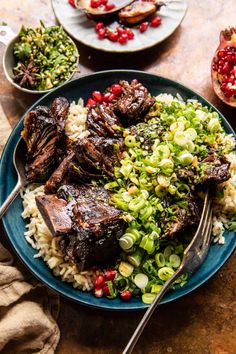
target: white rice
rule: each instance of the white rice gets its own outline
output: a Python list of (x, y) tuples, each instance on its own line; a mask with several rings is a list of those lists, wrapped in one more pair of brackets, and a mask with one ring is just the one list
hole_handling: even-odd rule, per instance
[(69, 114), (67, 120), (66, 119), (65, 130), (67, 135), (71, 140), (76, 141), (81, 138), (87, 137), (90, 131), (86, 130), (86, 126), (87, 114), (88, 110), (84, 105), (83, 99), (80, 98), (78, 102), (79, 103), (72, 102), (69, 109)]

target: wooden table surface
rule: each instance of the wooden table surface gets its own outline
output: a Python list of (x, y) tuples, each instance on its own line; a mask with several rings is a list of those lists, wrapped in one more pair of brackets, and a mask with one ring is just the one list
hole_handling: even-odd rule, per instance
[[(218, 107), (236, 129), (236, 110), (227, 107), (217, 99), (212, 90), (210, 76), (210, 66), (211, 60), (218, 43), (219, 31), (230, 25), (235, 25), (236, 0), (189, 0), (187, 14), (181, 25), (172, 36), (156, 47), (142, 52), (126, 55), (108, 54), (88, 48), (78, 43), (80, 54), (80, 68), (81, 74), (107, 69), (118, 68), (134, 68), (161, 75), (178, 81), (197, 91)], [(151, 319), (133, 353), (166, 354), (236, 354), (236, 258), (234, 254), (217, 274), (204, 285), (189, 295), (172, 303), (160, 306)], [(121, 353), (131, 334), (142, 316), (142, 312), (122, 313), (115, 313), (91, 309), (76, 304), (62, 298), (59, 324), (61, 331), (61, 338), (56, 354), (112, 354)], [(50, 0), (0, 0), (0, 21), (6, 22), (14, 31), (18, 30), (21, 24), (36, 26), (41, 18), (48, 25), (56, 23)], [(36, 97), (20, 93), (7, 82), (1, 66), (0, 71), (0, 148), (2, 148), (11, 130), (25, 110), (35, 101)], [(0, 45), (1, 55), (4, 50), (4, 46)]]

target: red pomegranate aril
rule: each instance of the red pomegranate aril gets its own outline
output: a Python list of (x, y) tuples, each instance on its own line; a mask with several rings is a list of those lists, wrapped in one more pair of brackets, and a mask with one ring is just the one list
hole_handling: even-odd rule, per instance
[(102, 28), (97, 31), (97, 32), (99, 39), (103, 39), (106, 38), (107, 34), (107, 32), (105, 28)]
[(91, 98), (90, 97), (87, 101), (86, 107), (90, 107), (94, 105), (96, 105), (96, 101)]
[(228, 73), (230, 69), (229, 64), (228, 65), (227, 63), (223, 66), (222, 71), (224, 74)]
[(105, 272), (105, 278), (106, 280), (110, 280), (110, 281), (114, 280), (117, 274), (117, 271), (114, 269), (107, 269)]
[(102, 5), (102, 1), (100, 0), (91, 0), (90, 2), (90, 6), (93, 8), (97, 8)]
[(105, 11), (109, 11), (113, 10), (116, 6), (115, 5), (111, 3), (107, 3), (105, 6)]
[(94, 291), (94, 295), (98, 298), (104, 297), (103, 296), (103, 289), (101, 288), (95, 288)]
[(107, 36), (109, 40), (113, 42), (117, 42), (119, 37), (119, 34), (116, 32), (109, 31)]
[(122, 27), (120, 27), (120, 26), (116, 28), (117, 31), (119, 35), (121, 35), (127, 33), (126, 29)]
[(105, 296), (110, 296), (110, 291), (108, 286), (105, 282), (105, 284), (102, 288), (103, 292)]
[(229, 53), (225, 56), (224, 60), (228, 62), (232, 61), (232, 52), (230, 55)]
[(139, 27), (140, 32), (142, 33), (146, 31), (149, 25), (149, 23), (148, 22), (144, 22), (140, 24)]
[(223, 66), (225, 63), (225, 61), (221, 59), (218, 61), (218, 65), (219, 65)]
[(108, 0), (101, 0), (101, 5), (105, 5), (104, 6), (108, 3)]
[(128, 36), (129, 40), (130, 40), (134, 39), (134, 35), (135, 36), (133, 31), (132, 30), (128, 28), (127, 30), (126, 28), (126, 33)]
[(118, 39), (118, 42), (123, 45), (127, 43), (128, 39), (128, 35), (125, 33), (121, 35), (120, 35)]
[(224, 49), (220, 49), (222, 50), (219, 50), (217, 54), (218, 58), (223, 58), (225, 55), (226, 54)]
[(101, 274), (97, 276), (95, 282), (95, 288), (101, 288), (105, 281), (105, 279), (104, 275), (101, 275)]
[(161, 24), (162, 20), (161, 17), (158, 16), (154, 18), (151, 20), (151, 27), (157, 27)]
[(132, 295), (132, 293), (128, 290), (126, 290), (121, 293), (120, 294), (120, 298), (124, 301), (129, 301), (131, 299)]
[(214, 64), (213, 63), (212, 68), (214, 71), (217, 71), (217, 66), (218, 65)]
[(99, 30), (104, 28), (104, 26), (105, 28), (104, 23), (100, 22), (98, 22), (95, 27), (96, 32), (100, 31)]
[(75, 8), (76, 7), (75, 4), (75, 0), (68, 0), (68, 2), (71, 6)]
[(111, 90), (113, 94), (117, 96), (120, 95), (123, 90), (121, 85), (117, 84), (113, 84), (111, 87)]
[(92, 94), (92, 98), (97, 102), (102, 102), (103, 100), (103, 96), (101, 92), (99, 91), (94, 91)]

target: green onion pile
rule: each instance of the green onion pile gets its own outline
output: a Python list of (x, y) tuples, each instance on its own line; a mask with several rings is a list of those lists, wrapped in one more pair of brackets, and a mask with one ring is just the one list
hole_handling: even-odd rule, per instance
[[(121, 292), (129, 289), (135, 295), (142, 295), (143, 302), (148, 304), (152, 302), (166, 280), (170, 278), (179, 266), (181, 262), (185, 248), (193, 234), (189, 231), (184, 233), (180, 237), (172, 239), (165, 237), (167, 222), (177, 221), (178, 216), (177, 211), (180, 207), (188, 212), (188, 204), (186, 200), (201, 180), (206, 164), (198, 162), (209, 154), (209, 147), (212, 146), (219, 156), (228, 153), (234, 149), (231, 137), (226, 134), (221, 126), (220, 119), (218, 113), (202, 106), (198, 101), (192, 100), (185, 102), (175, 99), (168, 103), (157, 100), (148, 115), (146, 121), (124, 131), (126, 149), (120, 162), (120, 166), (115, 168), (114, 172), (116, 179), (106, 184), (105, 188), (113, 192), (110, 203), (125, 212), (124, 218), (128, 223), (128, 227), (119, 242), (123, 252), (117, 266), (119, 276), (114, 281), (114, 287)], [(195, 184), (178, 179), (176, 171), (180, 169), (194, 172)], [(174, 283), (182, 285), (186, 283), (187, 275), (183, 275)]]
[(23, 87), (40, 91), (47, 90), (60, 85), (72, 76), (77, 67), (78, 55), (76, 46), (60, 26), (55, 26), (45, 27), (42, 21), (40, 27), (34, 29), (22, 27), (19, 34), (19, 38), (13, 49), (17, 64), (13, 69), (14, 79), (21, 87)]

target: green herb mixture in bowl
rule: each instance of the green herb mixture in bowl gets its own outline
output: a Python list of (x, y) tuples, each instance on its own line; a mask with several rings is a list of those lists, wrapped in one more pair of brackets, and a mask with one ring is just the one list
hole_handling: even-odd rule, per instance
[(47, 27), (41, 22), (39, 27), (34, 29), (23, 26), (18, 34), (7, 47), (4, 57), (3, 62), (5, 73), (9, 81), (16, 87), (25, 92), (34, 93), (45, 93), (71, 79), (77, 69), (79, 57), (79, 53), (75, 44), (65, 32), (61, 26), (51, 26)]

